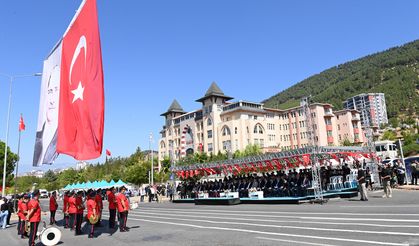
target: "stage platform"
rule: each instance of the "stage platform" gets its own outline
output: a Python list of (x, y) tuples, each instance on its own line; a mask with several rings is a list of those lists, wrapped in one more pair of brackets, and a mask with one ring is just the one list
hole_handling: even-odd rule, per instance
[(194, 199), (195, 205), (237, 205), (241, 203), (241, 199), (239, 198), (203, 198), (201, 199)]
[[(178, 199), (173, 201), (173, 203), (194, 203), (197, 205), (226, 205), (249, 204), (297, 204), (306, 203), (311, 201), (315, 199), (314, 195), (307, 195), (309, 196), (297, 197), (277, 197), (255, 198), (214, 198), (192, 199), (193, 198), (185, 199)], [(323, 198), (327, 199), (336, 198), (350, 198), (358, 196), (358, 188), (343, 188), (345, 189), (327, 191), (323, 193)]]

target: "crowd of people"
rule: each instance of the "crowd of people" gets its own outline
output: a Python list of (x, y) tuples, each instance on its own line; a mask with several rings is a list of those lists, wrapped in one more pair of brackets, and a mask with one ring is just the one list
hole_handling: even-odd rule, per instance
[[(59, 224), (75, 232), (75, 236), (83, 234), (82, 227), (83, 221), (88, 229), (87, 233), (89, 238), (95, 238), (95, 227), (103, 227), (102, 222), (103, 200), (108, 199), (109, 219), (108, 225), (109, 229), (117, 229), (116, 217), (118, 216), (119, 220), (119, 228), (120, 232), (126, 232), (130, 229), (126, 226), (130, 202), (126, 195), (126, 187), (121, 187), (118, 193), (115, 188), (104, 190), (100, 189), (96, 190), (80, 191), (68, 191), (64, 193), (62, 203), (63, 218)], [(18, 234), (22, 239), (29, 238), (29, 246), (34, 246), (38, 230), (39, 225), (41, 221), (41, 207), (39, 201), (40, 191), (36, 189), (32, 192), (16, 196), (18, 200), (17, 204), (18, 226), (17, 225)], [(56, 212), (59, 207), (57, 200), (57, 195), (55, 191), (51, 193), (49, 200), (50, 225), (57, 225), (56, 216)], [(7, 202), (0, 205), (2, 210), (8, 208)], [(7, 216), (4, 220), (5, 225), (4, 228), (7, 228)], [(11, 215), (7, 211), (6, 215)]]
[[(228, 176), (218, 179), (211, 179), (204, 181), (196, 181), (191, 179), (181, 182), (176, 188), (177, 193), (181, 199), (192, 198), (198, 198), (200, 193), (207, 193), (209, 197), (218, 197), (226, 191), (239, 193), (239, 197), (248, 197), (250, 191), (263, 191), (264, 197), (300, 197), (312, 194), (312, 173), (311, 168), (306, 168), (298, 170), (294, 169), (271, 172), (259, 173), (251, 173), (234, 176)], [(330, 186), (333, 182), (333, 177), (339, 177), (340, 188), (344, 188), (346, 181), (356, 182), (368, 189), (372, 190), (374, 183), (373, 173), (369, 166), (364, 162), (356, 161), (352, 163), (343, 163), (335, 166), (329, 165), (322, 166), (320, 170), (321, 184), (323, 190), (335, 189)], [(379, 185), (383, 185), (385, 193), (383, 197), (391, 197), (391, 188), (397, 185), (401, 185), (406, 184), (405, 179), (405, 171), (401, 163), (395, 163), (394, 165), (379, 163), (377, 171)], [(419, 163), (416, 162), (411, 165), (412, 173), (412, 182), (417, 184), (417, 178), (419, 175)], [(364, 177), (360, 180), (360, 174)], [(362, 197), (361, 200), (369, 200)]]
[(255, 173), (235, 176), (227, 176), (222, 179), (218, 179), (206, 181), (185, 181), (178, 185), (177, 190), (181, 199), (190, 198), (198, 198), (198, 193), (207, 193), (209, 197), (219, 197), (221, 193), (227, 191), (234, 192), (238, 192), (240, 197), (248, 197), (250, 191), (263, 191), (265, 197), (294, 196), (303, 196), (307, 194), (307, 189), (311, 186), (312, 178), (311, 169), (301, 169), (298, 173), (295, 169), (288, 172), (282, 171), (266, 173), (259, 175)]

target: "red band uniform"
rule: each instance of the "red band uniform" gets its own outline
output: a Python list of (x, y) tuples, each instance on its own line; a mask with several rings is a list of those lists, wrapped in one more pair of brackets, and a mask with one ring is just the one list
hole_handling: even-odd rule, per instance
[(50, 198), (49, 204), (50, 216), (50, 225), (54, 224), (56, 223), (55, 218), (56, 211), (58, 207), (58, 205), (57, 203), (55, 194), (53, 193)]
[(83, 218), (84, 207), (82, 197), (82, 193), (79, 192), (76, 198), (76, 205), (77, 209), (76, 220), (76, 224), (75, 235), (79, 235), (82, 234), (81, 227), (82, 222)]
[(29, 215), (28, 213), (28, 219), (30, 223), (30, 225), (29, 246), (34, 246), (39, 224), (41, 220), (41, 208), (39, 204), (38, 198), (38, 194), (34, 192), (34, 198), (29, 201), (28, 206)]
[(99, 190), (94, 199), (95, 199), (96, 204), (97, 206), (99, 219), (97, 223), (99, 225), (100, 225), (102, 214), (103, 206), (102, 195), (100, 194), (101, 190)]
[(18, 215), (19, 219), (18, 228), (18, 235), (21, 235), (21, 238), (25, 238), (23, 237), (27, 236), (27, 232), (25, 230), (25, 223), (28, 210), (27, 197), (23, 197), (23, 198), (19, 200), (18, 205)]
[(72, 194), (72, 195), (68, 200), (68, 211), (70, 219), (70, 222), (71, 230), (74, 230), (76, 223), (76, 218), (77, 210), (76, 203), (76, 199), (74, 194)]
[(64, 228), (68, 228), (69, 226), (69, 198), (68, 193), (65, 193), (63, 197), (63, 206), (64, 220), (64, 224), (65, 222)]
[[(94, 198), (92, 197), (90, 197), (87, 202), (86, 204), (87, 208), (87, 217), (88, 219), (93, 216), (98, 216), (98, 207), (96, 202)], [(89, 220), (90, 227), (89, 238), (93, 238), (94, 236), (94, 224), (90, 223), (90, 221)]]
[(116, 211), (117, 205), (116, 199), (115, 196), (113, 189), (111, 189), (111, 190), (107, 192), (107, 196), (109, 208), (110, 217), (109, 218), (109, 228), (115, 228)]
[(120, 231), (123, 232), (127, 231), (127, 227), (126, 226), (128, 213), (129, 207), (129, 202), (127, 198), (124, 193), (125, 191), (126, 190), (121, 190), (121, 191), (117, 196), (116, 201), (117, 199), (118, 211), (120, 216), (119, 220), (120, 219), (119, 223)]

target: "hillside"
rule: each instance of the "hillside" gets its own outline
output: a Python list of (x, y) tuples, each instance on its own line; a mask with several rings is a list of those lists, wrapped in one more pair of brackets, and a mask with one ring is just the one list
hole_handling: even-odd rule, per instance
[(419, 105), (419, 39), (399, 47), (396, 47), (349, 62), (331, 68), (310, 77), (279, 93), (264, 101), (266, 107), (280, 108), (282, 109), (298, 105), (300, 100), (303, 96), (312, 95), (314, 102), (324, 102), (333, 104), (336, 109), (341, 109), (343, 101), (347, 98), (361, 93), (374, 92), (380, 92), (385, 93), (388, 115), (389, 118), (393, 118), (403, 115), (418, 115)]

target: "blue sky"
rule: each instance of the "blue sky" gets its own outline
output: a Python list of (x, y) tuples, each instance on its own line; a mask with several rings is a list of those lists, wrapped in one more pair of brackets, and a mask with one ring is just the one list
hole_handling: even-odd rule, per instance
[[(198, 1), (194, 0), (112, 1), (98, 0), (98, 7), (105, 81), (105, 124), (104, 147), (110, 149), (114, 156), (128, 156), (139, 146), (143, 149), (148, 149), (148, 135), (152, 131), (156, 139), (164, 121), (159, 115), (166, 110), (175, 97), (186, 111), (193, 110), (200, 106), (195, 100), (202, 96), (212, 81), (216, 81), (223, 91), (237, 100), (261, 101), (309, 76), (335, 65), (414, 40), (419, 38), (419, 1), (264, 1), (224, 0)], [(43, 60), (65, 31), (81, 1), (58, 1), (54, 0), (34, 1), (15, 0), (0, 2), (0, 73), (15, 75), (41, 72)], [(40, 77), (17, 79), (13, 86), (13, 100), (9, 141), (12, 151), (17, 152), (19, 114), (23, 113), (27, 129), (22, 136), (20, 169), (24, 171), (32, 170), (32, 160), (39, 99)], [(0, 75), (0, 139), (5, 140), (8, 80)], [(75, 160), (61, 155), (57, 160), (57, 167), (75, 164)], [(104, 155), (93, 162), (104, 161)], [(157, 139), (152, 146), (157, 150)]]

